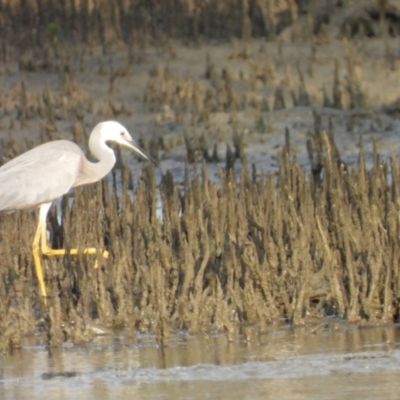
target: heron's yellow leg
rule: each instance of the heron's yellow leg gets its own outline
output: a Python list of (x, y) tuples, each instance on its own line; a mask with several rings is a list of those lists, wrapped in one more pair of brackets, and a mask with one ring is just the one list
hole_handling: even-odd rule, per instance
[(43, 229), (43, 224), (45, 230), (45, 218), (49, 207), (50, 207), (51, 202), (48, 206), (47, 211), (44, 206), (47, 206), (47, 204), (41, 206), (40, 211), (40, 216), (42, 216), (42, 213), (45, 213), (44, 220), (43, 222), (43, 218), (39, 218), (39, 222), (32, 245), (32, 250), (34, 261), (37, 277), (39, 283), (41, 294), (43, 297), (45, 305), (47, 304), (47, 294), (46, 287), (44, 281), (40, 255), (39, 252), (40, 247), (39, 246), (39, 242), (41, 238), (41, 234)]
[[(54, 249), (50, 248), (46, 243), (44, 246), (42, 244), (41, 250), (42, 254), (46, 256), (63, 256), (66, 254), (74, 255), (83, 254), (89, 254), (96, 255), (99, 249), (95, 248), (85, 248), (80, 250), (78, 249), (68, 249), (70, 250), (62, 249)], [(107, 259), (109, 255), (108, 251), (104, 250), (102, 252), (102, 257)], [(98, 263), (96, 260), (94, 267), (94, 268), (98, 268)]]
[[(53, 249), (47, 244), (46, 221), (47, 214), (52, 203), (45, 203), (40, 206), (39, 221), (32, 246), (32, 250), (36, 272), (40, 287), (41, 295), (43, 296), (45, 306), (47, 303), (47, 293), (44, 281), (39, 249), (44, 256), (63, 256), (66, 254), (74, 255), (81, 254), (91, 254), (95, 255), (98, 253), (98, 249), (94, 248), (85, 248), (81, 250), (77, 249), (72, 249), (68, 250), (64, 249)], [(109, 255), (108, 251), (102, 249), (102, 256), (107, 259)], [(98, 263), (97, 259), (93, 268), (98, 268)]]
[[(85, 248), (80, 250), (78, 249), (68, 249), (70, 250), (62, 249), (52, 249), (47, 243), (47, 238), (46, 225), (45, 223), (41, 225), (40, 241), (41, 243), (41, 251), (43, 255), (48, 256), (63, 256), (66, 254), (74, 255), (83, 254), (90, 254), (95, 255), (99, 252), (97, 248)], [(108, 259), (108, 255), (109, 255), (108, 251), (104, 250), (102, 252), (102, 257)], [(98, 268), (98, 264), (97, 259), (93, 268)]]

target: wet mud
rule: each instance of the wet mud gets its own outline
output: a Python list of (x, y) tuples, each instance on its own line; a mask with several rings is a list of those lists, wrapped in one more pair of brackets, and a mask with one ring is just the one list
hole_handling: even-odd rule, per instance
[(156, 345), (156, 337), (149, 335), (139, 335), (133, 340), (124, 334), (98, 337), (89, 344), (51, 348), (33, 346), (25, 341), (23, 350), (17, 349), (4, 357), (0, 369), (0, 394), (2, 399), (39, 399), (46, 393), (47, 398), (70, 398), (74, 396), (102, 400), (132, 395), (139, 399), (155, 398), (168, 399), (199, 399), (203, 398), (262, 399), (284, 398), (303, 399), (315, 398), (324, 399), (345, 398), (396, 399), (398, 390), (399, 326), (385, 326), (369, 328), (353, 327), (349, 329), (345, 324), (327, 318), (325, 329), (312, 334), (305, 328), (291, 328), (277, 324), (270, 325), (270, 330), (259, 333), (254, 326), (246, 326), (246, 335), (243, 329), (238, 329), (235, 342), (227, 342), (225, 336), (220, 334), (206, 334), (190, 335), (186, 333), (171, 336), (168, 347), (161, 348)]

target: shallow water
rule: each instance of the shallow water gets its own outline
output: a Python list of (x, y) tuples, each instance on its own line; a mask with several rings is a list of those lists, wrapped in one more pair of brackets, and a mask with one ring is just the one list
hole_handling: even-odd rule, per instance
[(334, 322), (323, 327), (314, 334), (304, 329), (292, 329), (288, 327), (278, 327), (268, 332), (259, 333), (255, 327), (248, 327), (229, 342), (225, 335), (197, 335), (179, 334), (171, 337), (167, 346), (160, 348), (152, 336), (142, 335), (130, 338), (124, 335), (97, 337), (91, 343), (81, 347), (66, 345), (62, 348), (49, 349), (31, 344), (0, 357), (0, 399), (70, 399), (75, 397), (83, 399), (113, 399), (126, 397), (138, 399), (202, 399), (206, 398), (231, 399), (334, 399), (339, 398), (398, 399), (400, 390), (400, 327), (396, 325), (381, 327), (350, 327)]

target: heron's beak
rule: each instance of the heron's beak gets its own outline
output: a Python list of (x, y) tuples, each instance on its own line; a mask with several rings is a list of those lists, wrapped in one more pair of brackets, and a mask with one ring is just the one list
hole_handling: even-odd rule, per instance
[(125, 144), (125, 146), (131, 149), (135, 152), (140, 155), (144, 158), (150, 161), (154, 164), (161, 170), (161, 168), (157, 160), (150, 155), (150, 154), (141, 148), (132, 140), (133, 141), (128, 141), (126, 140), (124, 144)]

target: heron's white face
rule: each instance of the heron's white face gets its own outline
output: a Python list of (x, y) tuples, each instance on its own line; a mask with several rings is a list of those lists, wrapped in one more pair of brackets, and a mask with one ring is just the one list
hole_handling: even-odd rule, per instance
[(106, 142), (109, 141), (115, 142), (119, 144), (124, 145), (127, 143), (132, 143), (133, 139), (124, 126), (119, 123), (115, 121), (107, 121), (99, 123), (95, 128), (95, 131), (98, 131), (102, 141)]
[(125, 127), (119, 123), (115, 121), (107, 121), (98, 124), (95, 128), (99, 129), (101, 137), (104, 142), (108, 141), (112, 141), (129, 148), (139, 154), (146, 159), (154, 162), (151, 156), (147, 154), (144, 150), (139, 147), (133, 139)]
[(121, 126), (122, 129), (119, 132), (117, 136), (116, 142), (122, 145), (126, 145), (126, 143), (131, 144), (135, 143), (133, 139), (129, 133), (125, 128)]

